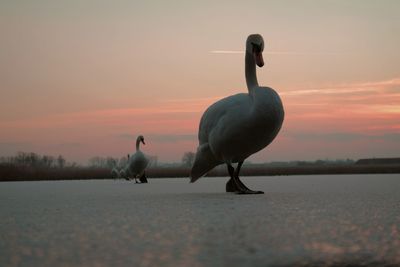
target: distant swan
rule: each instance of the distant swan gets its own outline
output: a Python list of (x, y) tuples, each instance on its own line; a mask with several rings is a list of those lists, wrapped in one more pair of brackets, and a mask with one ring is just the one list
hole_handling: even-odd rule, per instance
[(145, 145), (144, 137), (140, 134), (137, 138), (136, 143), (136, 153), (135, 153), (128, 158), (128, 161), (125, 170), (126, 175), (128, 175), (135, 178), (136, 179), (138, 176), (141, 183), (146, 183), (148, 182), (145, 174), (145, 170), (149, 162), (148, 158), (145, 155), (140, 149), (140, 143), (142, 143)]
[[(211, 105), (204, 113), (200, 121), (198, 137), (199, 143), (194, 164), (191, 171), (191, 182), (194, 182), (213, 168), (218, 165), (223, 163), (227, 164), (229, 174), (230, 178), (226, 185), (226, 192), (234, 192), (242, 194), (262, 194), (262, 191), (254, 191), (246, 187), (239, 178), (239, 173), (242, 165), (245, 159), (264, 148), (272, 142), (280, 130), (284, 119), (284, 110), (280, 97), (271, 87), (259, 87), (256, 74), (256, 64), (261, 68), (264, 64), (262, 54), (264, 47), (264, 42), (262, 36), (258, 34), (253, 34), (247, 37), (245, 59), (245, 73), (248, 93), (241, 93), (224, 98)], [(236, 171), (231, 163), (238, 163)]]

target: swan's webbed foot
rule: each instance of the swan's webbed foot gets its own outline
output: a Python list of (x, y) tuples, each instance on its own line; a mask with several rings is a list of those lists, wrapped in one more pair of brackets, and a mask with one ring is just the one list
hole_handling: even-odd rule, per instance
[(238, 176), (235, 176), (235, 180), (234, 181), (236, 185), (237, 190), (233, 192), (235, 192), (237, 194), (264, 194), (264, 192), (262, 191), (257, 191), (249, 189), (246, 185), (245, 186), (241, 180), (240, 180)]
[(257, 191), (249, 189), (239, 178), (238, 176), (234, 177), (236, 178), (236, 182), (241, 185), (240, 186), (241, 190), (240, 190), (235, 193), (240, 194), (264, 194), (264, 192), (262, 191)]
[(237, 186), (235, 182), (231, 177), (228, 182), (226, 184), (226, 192), (236, 192), (240, 190)]
[(239, 163), (235, 172), (234, 168), (229, 164), (228, 165), (228, 171), (231, 177), (229, 181), (227, 182), (226, 187), (226, 192), (234, 192), (238, 194), (264, 194), (264, 192), (262, 191), (257, 191), (249, 189), (240, 179), (239, 176), (240, 169), (243, 162), (239, 162)]
[(139, 179), (141, 183), (148, 183), (148, 182), (145, 172), (143, 172), (142, 177), (141, 175)]
[(246, 189), (246, 190), (236, 192), (236, 194), (264, 194), (264, 192), (262, 191), (255, 191), (250, 189)]

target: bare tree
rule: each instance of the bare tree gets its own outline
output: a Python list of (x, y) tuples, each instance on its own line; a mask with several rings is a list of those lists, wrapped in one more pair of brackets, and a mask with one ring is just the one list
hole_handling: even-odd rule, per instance
[(113, 168), (117, 166), (118, 164), (118, 160), (114, 158), (110, 157), (107, 157), (105, 160), (105, 167), (112, 169)]
[(41, 164), (45, 167), (49, 168), (54, 166), (54, 164), (55, 160), (53, 156), (43, 155), (41, 160)]
[(62, 157), (64, 156), (60, 155), (57, 157), (57, 163), (59, 168), (63, 168), (65, 166), (66, 160)]

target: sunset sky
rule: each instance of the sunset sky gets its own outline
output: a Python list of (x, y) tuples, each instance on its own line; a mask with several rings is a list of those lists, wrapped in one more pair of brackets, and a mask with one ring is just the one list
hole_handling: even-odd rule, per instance
[(400, 1), (318, 1), (77, 1), (26, 1), (2, 0), (0, 7), (0, 156), (9, 156), (21, 151), (53, 155), (62, 154), (67, 160), (85, 163), (93, 156), (107, 156), (120, 157), (134, 151), (136, 135), (143, 134), (146, 141), (145, 154), (158, 156), (159, 161), (170, 162), (180, 161), (184, 152), (196, 150), (199, 119), (206, 108), (220, 98), (247, 91), (244, 75), (244, 49), (246, 37), (252, 33), (261, 33), (266, 43), (264, 54), (265, 67), (257, 69), (259, 84), (273, 88), (281, 95), (286, 113), (283, 129), (272, 144), (249, 159), (253, 162), (380, 157), (400, 157)]

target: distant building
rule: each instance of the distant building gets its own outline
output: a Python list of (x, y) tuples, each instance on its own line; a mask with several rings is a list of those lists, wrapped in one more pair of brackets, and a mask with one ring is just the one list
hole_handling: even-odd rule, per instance
[(360, 165), (400, 165), (400, 158), (369, 158), (367, 159), (361, 159), (357, 160), (355, 164)]

